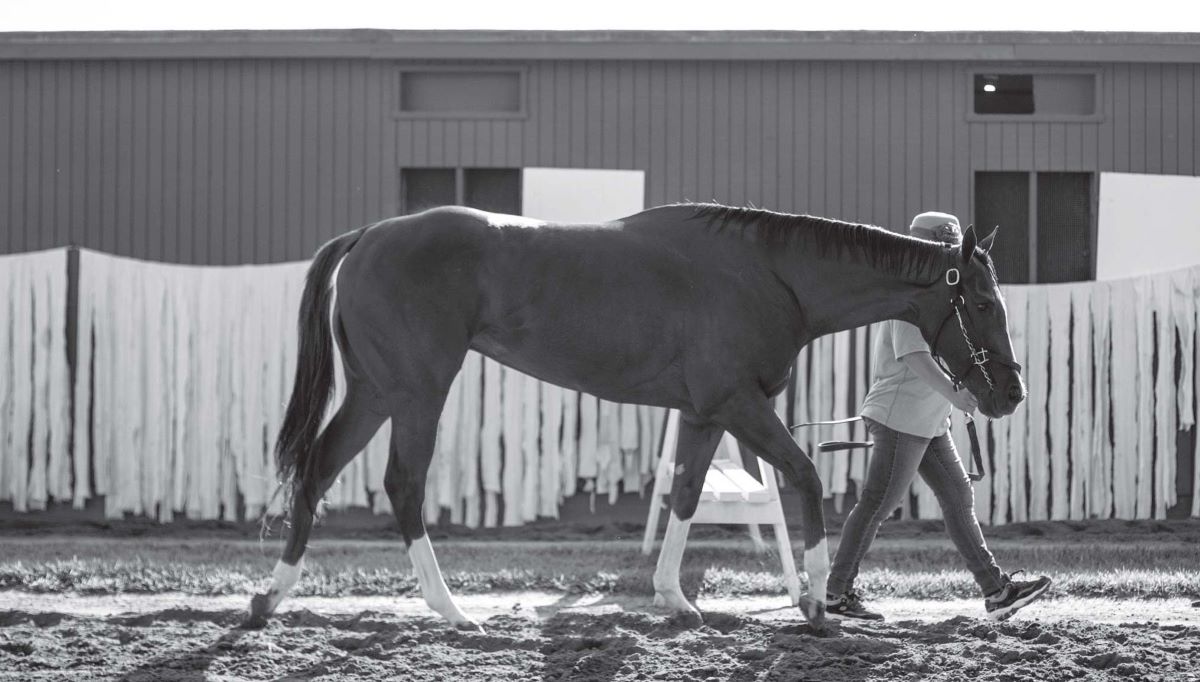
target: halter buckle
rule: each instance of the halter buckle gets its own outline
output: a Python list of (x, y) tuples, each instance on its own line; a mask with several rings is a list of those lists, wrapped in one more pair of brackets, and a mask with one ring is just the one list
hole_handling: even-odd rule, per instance
[(954, 286), (960, 283), (960, 271), (956, 268), (947, 269), (945, 276), (945, 280), (948, 285)]
[(981, 366), (985, 365), (988, 361), (988, 351), (982, 348), (970, 354), (973, 364)]

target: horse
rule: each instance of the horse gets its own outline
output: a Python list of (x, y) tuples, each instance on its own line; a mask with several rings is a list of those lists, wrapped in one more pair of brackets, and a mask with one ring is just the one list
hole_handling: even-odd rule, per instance
[[(276, 444), (277, 467), (292, 525), (267, 592), (253, 595), (245, 627), (263, 627), (298, 578), (318, 503), (343, 468), (362, 450), (385, 420), (391, 419), (390, 449), (383, 483), (427, 605), (459, 629), (479, 628), (456, 605), (441, 574), (420, 513), (443, 401), (469, 349), (538, 379), (614, 402), (646, 404), (679, 410), (677, 470), (670, 495), (671, 514), (653, 578), (656, 604), (670, 611), (700, 617), (680, 588), (679, 569), (688, 530), (714, 450), (726, 431), (781, 473), (800, 495), (808, 594), (795, 604), (814, 627), (824, 627), (828, 557), (819, 474), (772, 407), (772, 398), (784, 389), (798, 351), (820, 336), (890, 318), (915, 323), (954, 379), (974, 394), (985, 417), (1010, 415), (1026, 394), (1008, 334), (1005, 307), (988, 252), (996, 232), (980, 240), (970, 227), (960, 247), (926, 241), (877, 227), (752, 208), (686, 203), (656, 207), (618, 220), (592, 224), (559, 224), (461, 207), (441, 207), (360, 227), (322, 245), (309, 266), (299, 312), (299, 354), (293, 389)], [(335, 343), (346, 381), (344, 399), (321, 429), (332, 391)]]

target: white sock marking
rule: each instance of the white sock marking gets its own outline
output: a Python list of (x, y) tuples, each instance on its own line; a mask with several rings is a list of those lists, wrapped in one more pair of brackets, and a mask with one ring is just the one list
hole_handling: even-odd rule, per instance
[(804, 566), (809, 580), (809, 596), (821, 603), (825, 603), (830, 565), (827, 541), (823, 538), (816, 547), (804, 552)]
[(456, 624), (470, 621), (454, 602), (442, 575), (427, 534), (412, 543), (408, 551), (424, 598), (428, 606), (451, 622)]
[(272, 613), (297, 582), (303, 567), (303, 556), (295, 566), (287, 564), (281, 560), (276, 563), (272, 573), (272, 582), (267, 593), (269, 607), (267, 612)]

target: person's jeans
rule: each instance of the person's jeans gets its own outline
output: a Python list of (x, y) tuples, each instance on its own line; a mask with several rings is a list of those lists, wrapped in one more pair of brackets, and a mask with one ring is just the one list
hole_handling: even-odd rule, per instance
[(987, 547), (974, 511), (973, 489), (948, 433), (931, 439), (902, 433), (864, 417), (864, 421), (874, 442), (874, 450), (859, 499), (846, 520), (828, 581), (828, 593), (838, 596), (852, 586), (862, 560), (874, 539), (881, 523), (895, 511), (906, 496), (911, 482), (918, 471), (935, 494), (942, 509), (946, 530), (984, 594), (988, 595), (1002, 588), (1006, 580)]

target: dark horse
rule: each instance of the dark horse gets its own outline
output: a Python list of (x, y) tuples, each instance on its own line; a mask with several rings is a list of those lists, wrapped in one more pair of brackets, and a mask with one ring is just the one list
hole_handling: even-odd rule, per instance
[[(1025, 393), (1007, 333), (1005, 310), (984, 241), (968, 228), (961, 249), (900, 235), (878, 228), (817, 218), (706, 204), (680, 204), (655, 208), (607, 224), (561, 225), (452, 206), (387, 220), (344, 234), (321, 247), (308, 272), (299, 318), (300, 348), (295, 383), (276, 447), (279, 474), (290, 497), (292, 527), (268, 593), (254, 596), (247, 625), (262, 626), (298, 578), (317, 502), (387, 418), (392, 420), (392, 436), (384, 483), (428, 605), (458, 626), (475, 627), (453, 603), (425, 532), (421, 509), (439, 416), (452, 382), (469, 348), (539, 379), (613, 401), (679, 409), (678, 468), (671, 494), (672, 514), (654, 578), (656, 602), (676, 611), (694, 611), (681, 592), (678, 572), (686, 535), (713, 452), (725, 431), (777, 469), (801, 493), (808, 595), (801, 610), (815, 626), (823, 623), (828, 562), (821, 484), (813, 464), (777, 416), (770, 400), (784, 388), (797, 352), (815, 337), (891, 318), (916, 324), (948, 368), (979, 400), (980, 410), (990, 418), (1011, 414)], [(347, 379), (346, 397), (324, 430), (320, 429), (332, 388), (335, 339)]]

